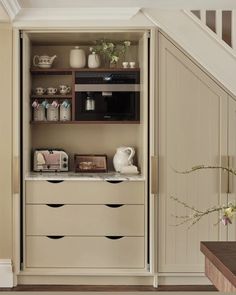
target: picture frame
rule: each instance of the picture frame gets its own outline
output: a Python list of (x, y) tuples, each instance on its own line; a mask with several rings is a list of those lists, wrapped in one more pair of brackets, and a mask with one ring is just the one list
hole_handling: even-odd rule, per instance
[(95, 154), (97, 155), (91, 154), (75, 154), (74, 157), (74, 162), (75, 172), (86, 173), (103, 173), (107, 172), (107, 155), (101, 154)]

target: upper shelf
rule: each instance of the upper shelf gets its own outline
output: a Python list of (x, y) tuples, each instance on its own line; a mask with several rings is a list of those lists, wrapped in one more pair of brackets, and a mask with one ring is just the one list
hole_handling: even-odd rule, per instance
[(73, 72), (116, 72), (128, 72), (132, 71), (135, 72), (139, 72), (140, 70), (140, 68), (94, 68), (96, 69), (90, 68), (53, 68), (45, 69), (35, 68), (31, 68), (30, 72), (35, 75), (72, 75)]

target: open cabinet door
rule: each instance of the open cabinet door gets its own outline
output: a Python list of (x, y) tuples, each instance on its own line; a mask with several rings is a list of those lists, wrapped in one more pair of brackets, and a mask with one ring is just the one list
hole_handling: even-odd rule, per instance
[(169, 198), (174, 197), (187, 204), (203, 211), (211, 207), (227, 203), (227, 192), (224, 186), (226, 179), (219, 169), (200, 170), (189, 174), (180, 174), (175, 171), (184, 171), (198, 165), (205, 165), (220, 166), (224, 165), (224, 156), (227, 156), (227, 107), (228, 95), (201, 69), (183, 52), (172, 43), (167, 37), (160, 33), (159, 38), (159, 115), (159, 129), (156, 137), (159, 147), (159, 178), (158, 247), (158, 272), (168, 276), (168, 273), (182, 273), (187, 275), (204, 272), (204, 258), (200, 251), (200, 241), (218, 241), (227, 238), (225, 229), (219, 222), (219, 217), (218, 213), (207, 215), (191, 227), (187, 224), (176, 226), (181, 220), (175, 219), (174, 216), (186, 216), (194, 213), (188, 209)]
[(0, 174), (0, 189), (1, 187), (0, 196), (0, 287), (11, 287), (12, 285), (11, 263), (12, 259), (12, 184), (12, 111), (12, 28), (10, 24), (6, 23), (0, 23), (0, 35), (1, 39), (0, 52), (1, 59), (0, 60), (0, 87), (1, 91), (0, 97), (1, 101), (0, 116), (0, 131), (1, 145), (0, 160), (1, 165)]
[(149, 168), (150, 168), (149, 172), (151, 176), (149, 180), (150, 193), (149, 212), (149, 220), (150, 228), (149, 226), (150, 242), (149, 252), (150, 254), (150, 271), (154, 277), (153, 285), (156, 287), (158, 286), (157, 268), (158, 258), (158, 196), (158, 143), (157, 139), (158, 129), (158, 30), (153, 28), (150, 32), (149, 57), (149, 93), (150, 97), (149, 110), (149, 139), (150, 137), (149, 146), (150, 164)]

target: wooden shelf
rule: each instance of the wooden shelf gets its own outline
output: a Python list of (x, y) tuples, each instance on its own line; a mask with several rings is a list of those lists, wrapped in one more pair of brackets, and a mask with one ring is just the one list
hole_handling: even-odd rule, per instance
[(31, 124), (34, 125), (45, 125), (50, 124), (48, 125), (57, 124), (91, 124), (138, 124), (141, 122), (139, 121), (79, 121), (75, 120), (73, 121), (31, 121)]
[(140, 70), (140, 68), (98, 68), (94, 69), (86, 68), (53, 68), (45, 69), (35, 68), (31, 68), (30, 72), (34, 75), (72, 75), (73, 72), (139, 72)]
[(72, 99), (72, 94), (62, 95), (37, 95), (33, 94), (32, 96), (31, 94), (31, 99)]

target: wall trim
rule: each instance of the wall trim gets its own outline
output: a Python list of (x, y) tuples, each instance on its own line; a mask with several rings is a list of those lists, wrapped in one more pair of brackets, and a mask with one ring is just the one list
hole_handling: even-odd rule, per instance
[(15, 21), (49, 20), (52, 21), (58, 20), (62, 21), (81, 20), (129, 20), (139, 12), (140, 7), (115, 7), (117, 8), (111, 7), (82, 7), (80, 8), (22, 8), (14, 20)]
[(2, 4), (9, 16), (11, 20), (13, 20), (17, 14), (18, 14), (21, 9), (21, 8), (17, 0), (0, 0)]
[(13, 287), (13, 272), (11, 259), (0, 259), (0, 287)]

